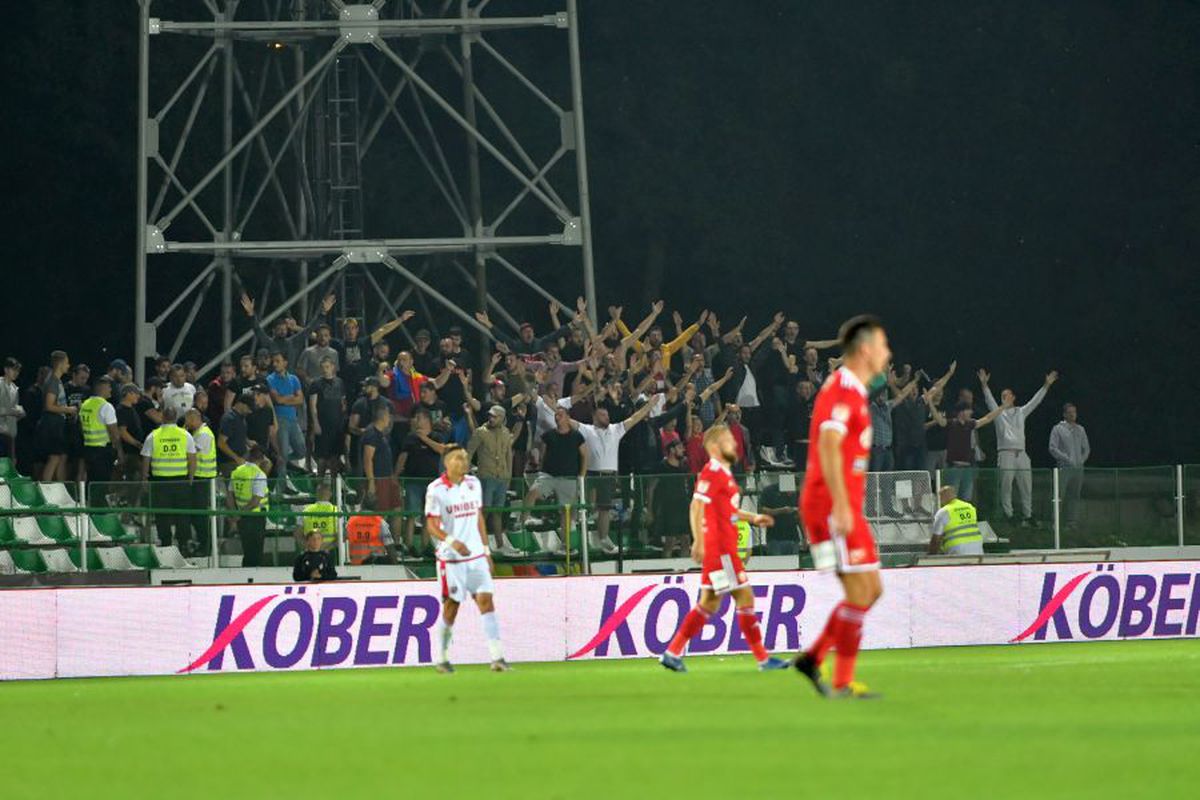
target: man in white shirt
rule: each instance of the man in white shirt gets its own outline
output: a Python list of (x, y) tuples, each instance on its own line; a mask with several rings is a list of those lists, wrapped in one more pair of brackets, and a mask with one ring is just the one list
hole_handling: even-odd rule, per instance
[(1068, 528), (1073, 528), (1078, 522), (1081, 492), (1084, 475), (1084, 466), (1090, 456), (1090, 445), (1085, 428), (1077, 422), (1077, 407), (1072, 403), (1066, 403), (1063, 408), (1063, 419), (1052, 430), (1049, 442), (1049, 451), (1060, 471), (1060, 480), (1065, 521)]
[(1045, 397), (1048, 390), (1057, 380), (1058, 374), (1055, 370), (1047, 374), (1043, 385), (1024, 406), (1016, 406), (1016, 392), (1008, 388), (1001, 390), (1001, 403), (997, 403), (989, 387), (990, 373), (980, 368), (978, 375), (989, 411), (1001, 410), (995, 421), (997, 444), (997, 465), (1001, 472), (1000, 502), (1004, 515), (1011, 520), (1014, 514), (1012, 499), (1014, 478), (1020, 491), (1023, 515), (1022, 526), (1032, 525), (1032, 476), (1031, 463), (1026, 451), (1025, 432), (1025, 421), (1040, 404)]
[(185, 381), (185, 371), (183, 366), (179, 364), (173, 364), (170, 370), (170, 382), (162, 389), (161, 407), (174, 409), (176, 418), (182, 420), (188, 409), (193, 408), (196, 391), (195, 385)]
[(25, 416), (25, 412), (19, 401), (19, 389), (16, 383), (21, 370), (21, 363), (15, 358), (9, 357), (5, 359), (3, 375), (0, 379), (0, 456), (15, 459), (15, 442), (18, 421)]
[(608, 556), (618, 553), (618, 548), (609, 537), (612, 504), (617, 482), (618, 451), (621, 440), (629, 430), (647, 417), (662, 395), (655, 395), (649, 399), (624, 422), (610, 423), (609, 412), (605, 407), (596, 408), (593, 424), (580, 423), (572, 419), (571, 424), (583, 436), (588, 448), (588, 478), (585, 483), (589, 491), (590, 502), (596, 507), (596, 547)]
[(429, 485), (425, 497), (425, 529), (435, 542), (439, 577), (442, 590), (442, 612), (436, 640), (439, 648), (436, 669), (442, 673), (452, 673), (454, 669), (449, 660), (449, 648), (459, 607), (468, 595), (473, 597), (480, 612), (482, 625), (488, 644), (492, 672), (502, 672), (510, 669), (503, 654), (493, 600), (494, 587), (491, 558), (486, 538), (481, 482), (468, 473), (470, 460), (464, 448), (453, 446), (443, 454), (446, 471)]

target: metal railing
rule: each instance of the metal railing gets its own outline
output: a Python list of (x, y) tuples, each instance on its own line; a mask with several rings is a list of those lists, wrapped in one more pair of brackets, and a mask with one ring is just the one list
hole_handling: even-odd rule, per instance
[[(891, 564), (913, 563), (898, 556), (921, 552), (937, 503), (937, 488), (953, 482), (974, 503), (989, 532), (988, 549), (1018, 550), (1200, 545), (1200, 464), (1134, 468), (1036, 469), (1025, 472), (987, 468), (869, 474), (865, 511)], [(120, 547), (134, 567), (156, 566), (164, 555), (177, 566), (237, 567), (244, 554), (236, 521), (252, 514), (232, 509), (227, 478), (188, 482), (38, 483), (14, 474), (0, 480), (0, 567), (64, 569), (68, 566), (54, 551), (65, 552), (73, 568), (83, 571), (124, 563), (110, 548)], [(496, 560), (515, 574), (550, 566), (555, 573), (685, 568), (691, 546), (687, 512), (694, 478), (688, 473), (589, 477), (565, 483), (518, 478), (491, 489), (484, 508)], [(372, 494), (365, 479), (338, 476), (327, 482), (335, 512), (305, 511), (316, 498), (321, 481), (308, 475), (271, 480), (262, 566), (292, 566), (306, 522), (327, 516), (337, 520), (332, 546), (338, 567), (360, 562), (346, 535), (346, 520), (360, 514), (383, 516), (397, 546), (371, 555), (368, 563), (399, 563), (420, 577), (432, 576), (436, 563), (423, 524), (425, 477), (378, 481)], [(776, 511), (776, 526), (752, 531), (750, 548), (754, 555), (794, 558), (797, 566), (807, 565), (804, 533), (795, 511), (803, 473), (763, 472), (739, 477), (745, 508)], [(154, 549), (175, 546), (184, 560)], [(569, 503), (545, 491), (557, 486)], [(544, 494), (530, 494), (535, 483)]]

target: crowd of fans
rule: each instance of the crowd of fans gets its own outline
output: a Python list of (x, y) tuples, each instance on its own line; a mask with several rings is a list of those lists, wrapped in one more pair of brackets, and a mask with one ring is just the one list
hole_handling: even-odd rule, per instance
[[(297, 472), (356, 477), (371, 507), (421, 512), (425, 485), (440, 473), (440, 454), (454, 443), (467, 448), (484, 488), (486, 506), (502, 506), (515, 476), (528, 478), (525, 502), (576, 503), (579, 475), (589, 475), (597, 511), (595, 541), (601, 550), (616, 550), (608, 532), (617, 475), (695, 474), (704, 464), (703, 430), (719, 421), (730, 427), (738, 444), (738, 471), (803, 469), (807, 455), (809, 420), (815, 393), (839, 360), (824, 355), (837, 341), (802, 339), (799, 324), (780, 312), (751, 336), (745, 316), (731, 326), (707, 310), (688, 324), (677, 311), (666, 324), (661, 300), (642, 317), (611, 306), (596, 330), (581, 299), (573, 310), (551, 302), (549, 330), (540, 335), (526, 322), (513, 335), (479, 312), (475, 318), (493, 337), (493, 351), (482, 357), (469, 351), (462, 328), (452, 326), (437, 342), (425, 327), (408, 333), (413, 311), (368, 332), (356, 318), (343, 319), (336, 333), (329, 321), (336, 300), (330, 294), (306, 326), (285, 315), (265, 329), (250, 297), (243, 295), (241, 304), (255, 333), (254, 348), (209, 377), (198, 375), (196, 363), (157, 358), (143, 387), (136, 386), (128, 362), (115, 358), (100, 375), (57, 350), (24, 388), (18, 388), (22, 365), (9, 358), (0, 385), (0, 454), (15, 456), (23, 472), (44, 480), (140, 480), (145, 474), (145, 439), (165, 421), (192, 419), (187, 429), (213, 431), (218, 471), (227, 477), (257, 445), (284, 492)], [(1023, 422), (1058, 376), (1051, 372), (1038, 394), (1022, 407), (1007, 388), (996, 403), (983, 370), (978, 373), (988, 411), (977, 409), (973, 389), (965, 385), (948, 407), (945, 392), (957, 364), (935, 379), (905, 363), (882, 377), (871, 405), (874, 431), (871, 471), (947, 469), (961, 496), (970, 499), (973, 468), (983, 458), (976, 430), (996, 422), (1002, 467), (1012, 468), (1027, 518), (1030, 514)], [(1072, 409), (1057, 435), (1059, 464), (1081, 467), (1090, 450)], [(665, 538), (686, 536), (686, 499), (665, 491), (656, 504)], [(93, 395), (112, 402), (92, 404), (112, 438), (86, 448), (80, 415)], [(414, 515), (406, 517), (403, 546), (412, 547)], [(488, 523), (499, 538), (502, 520), (494, 513)], [(1010, 478), (1005, 512), (1012, 514)]]

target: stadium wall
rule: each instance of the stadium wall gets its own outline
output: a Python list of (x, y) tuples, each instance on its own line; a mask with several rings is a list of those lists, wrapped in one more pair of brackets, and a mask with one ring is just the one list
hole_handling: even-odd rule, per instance
[[(432, 661), (431, 635), (439, 607), (438, 583), (431, 581), (285, 585), (189, 586), (121, 588), (50, 588), (0, 592), (0, 679), (142, 675), (189, 675), (255, 671), (429, 665)], [(1200, 560), (1087, 564), (956, 566), (887, 570), (884, 597), (871, 613), (863, 642), (868, 649), (1088, 640), (1196, 637), (1200, 606)], [(691, 574), (502, 579), (498, 581), (497, 602), (507, 654), (515, 662), (651, 657), (662, 651), (697, 590), (699, 575)], [(766, 644), (771, 650), (790, 651), (813, 638), (841, 593), (834, 577), (819, 572), (754, 572)], [(747, 651), (728, 603), (692, 643), (691, 654), (727, 654)], [(485, 663), (488, 653), (474, 610), (464, 609), (456, 626), (454, 654), (458, 663)]]

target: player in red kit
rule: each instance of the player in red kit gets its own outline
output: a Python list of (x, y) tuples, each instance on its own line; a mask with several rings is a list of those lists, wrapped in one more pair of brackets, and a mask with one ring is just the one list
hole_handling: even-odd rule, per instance
[[(882, 322), (871, 316), (858, 316), (846, 322), (838, 333), (845, 363), (826, 380), (815, 402), (811, 420), (809, 457), (799, 508), (816, 569), (836, 569), (845, 592), (845, 600), (834, 608), (822, 633), (807, 651), (799, 653), (793, 661), (794, 668), (810, 679), (819, 692), (828, 697), (867, 698), (876, 697), (853, 678), (865, 614), (882, 594), (878, 551), (863, 511), (865, 481), (872, 440), (867, 384), (887, 368), (891, 355)], [(831, 689), (820, 678), (820, 666), (830, 649), (837, 651)]]
[(710, 460), (698, 475), (689, 516), (693, 539), (692, 558), (702, 565), (701, 592), (697, 603), (684, 618), (659, 662), (665, 667), (677, 672), (686, 672), (682, 657), (687, 645), (718, 609), (723, 595), (731, 594), (734, 600), (738, 625), (762, 671), (786, 669), (789, 662), (769, 655), (763, 644), (762, 634), (754, 607), (754, 595), (738, 552), (737, 521), (744, 520), (759, 526), (770, 526), (774, 520), (771, 516), (743, 511), (739, 508), (740, 490), (730, 468), (738, 456), (737, 446), (731, 430), (723, 425), (715, 425), (704, 434), (704, 446)]

